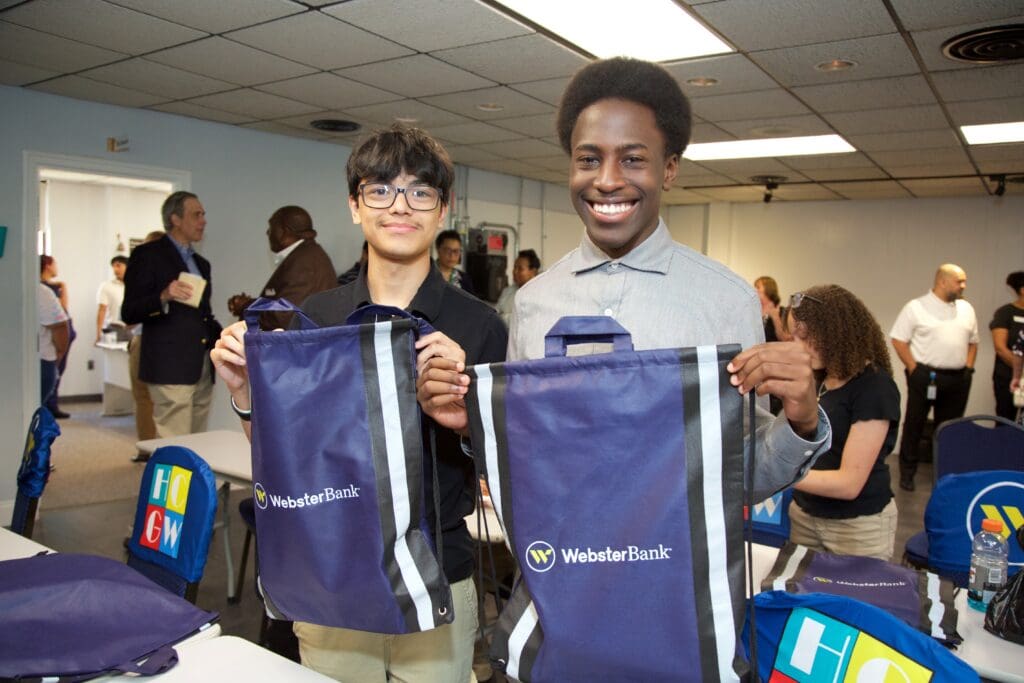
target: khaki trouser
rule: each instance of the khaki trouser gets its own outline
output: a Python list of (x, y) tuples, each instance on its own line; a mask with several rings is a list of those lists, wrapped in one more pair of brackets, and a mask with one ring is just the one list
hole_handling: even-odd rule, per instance
[(137, 335), (131, 338), (128, 345), (131, 388), (135, 407), (135, 421), (138, 440), (146, 440), (156, 438), (156, 429), (153, 417), (153, 404), (147, 385), (138, 378), (141, 349), (141, 336)]
[(847, 519), (831, 519), (812, 516), (803, 511), (795, 502), (790, 502), (789, 513), (791, 526), (790, 541), (818, 551), (825, 551), (835, 554), (865, 556), (889, 561), (893, 553), (898, 514), (894, 498), (880, 513)]
[(194, 385), (174, 384), (147, 384), (153, 403), (153, 416), (158, 436), (164, 438), (206, 431), (213, 388), (209, 360), (204, 358), (202, 374), (198, 382)]
[(478, 628), (476, 592), (472, 577), (451, 585), (455, 618), (454, 622), (428, 631), (398, 635), (379, 634), (298, 622), (292, 626), (299, 642), (302, 664), (344, 683), (476, 683), (472, 668), (474, 644)]

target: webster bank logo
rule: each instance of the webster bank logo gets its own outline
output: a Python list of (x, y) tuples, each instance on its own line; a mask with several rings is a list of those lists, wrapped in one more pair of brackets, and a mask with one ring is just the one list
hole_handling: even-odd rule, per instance
[[(980, 529), (982, 520), (987, 518), (1001, 521), (1003, 527), (1002, 536), (1007, 539), (1024, 525), (1024, 515), (1018, 504), (1024, 492), (1024, 485), (1016, 481), (1000, 481), (992, 484), (979, 491), (969, 505), (966, 517), (966, 530), (968, 537), (973, 538), (973, 530)], [(1010, 565), (1022, 566), (1021, 555), (1015, 543), (1010, 542)]]
[(143, 527), (139, 540), (140, 545), (177, 559), (180, 544), (192, 474), (187, 468), (165, 464), (159, 464), (154, 466)]
[(323, 489), (311, 492), (305, 492), (295, 497), (288, 495), (280, 495), (268, 492), (262, 484), (258, 482), (253, 487), (255, 505), (262, 510), (272, 507), (280, 509), (299, 509), (334, 502), (339, 502), (360, 497), (360, 487), (350, 484), (345, 488), (324, 487)]
[(670, 560), (673, 548), (660, 544), (656, 547), (643, 548), (634, 544), (614, 549), (609, 546), (601, 549), (574, 547), (559, 548), (558, 552), (546, 541), (535, 541), (526, 548), (525, 558), (527, 566), (534, 571), (540, 573), (546, 572), (554, 567), (559, 556), (564, 565), (577, 565), (601, 563), (626, 563)]

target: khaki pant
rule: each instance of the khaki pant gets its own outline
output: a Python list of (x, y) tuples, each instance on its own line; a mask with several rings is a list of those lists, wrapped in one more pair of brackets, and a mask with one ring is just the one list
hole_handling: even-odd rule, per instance
[(302, 664), (343, 683), (475, 683), (476, 678), (472, 670), (474, 643), (478, 628), (476, 592), (473, 580), (469, 578), (451, 585), (455, 618), (454, 622), (429, 631), (398, 635), (379, 634), (296, 622), (293, 628), (298, 639)]
[(156, 438), (156, 429), (153, 417), (153, 404), (147, 385), (138, 378), (141, 349), (141, 336), (132, 336), (128, 346), (129, 356), (129, 366), (131, 386), (135, 409), (135, 421), (138, 440), (147, 440)]
[(158, 436), (164, 438), (206, 431), (213, 388), (209, 361), (204, 359), (202, 374), (198, 382), (194, 385), (174, 384), (147, 384), (153, 403), (153, 416)]
[(825, 551), (836, 554), (873, 557), (887, 561), (891, 559), (893, 553), (898, 514), (894, 499), (880, 513), (848, 519), (831, 519), (812, 516), (803, 511), (795, 501), (789, 505), (790, 528), (790, 541), (818, 551)]

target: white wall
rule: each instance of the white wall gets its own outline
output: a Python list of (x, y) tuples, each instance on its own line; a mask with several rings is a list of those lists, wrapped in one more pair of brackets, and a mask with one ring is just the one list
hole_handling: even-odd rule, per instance
[[(709, 254), (731, 267), (750, 282), (760, 275), (771, 275), (778, 281), (784, 297), (814, 284), (837, 283), (859, 296), (873, 312), (886, 335), (904, 303), (930, 289), (936, 267), (947, 261), (964, 267), (969, 278), (965, 298), (972, 303), (978, 315), (980, 340), (976, 372), (967, 409), (968, 414), (995, 412), (990, 378), (994, 355), (987, 325), (995, 309), (1014, 298), (1004, 283), (1007, 273), (1024, 268), (1024, 198), (995, 198), (906, 199), (869, 201), (728, 204), (708, 206)], [(701, 217), (689, 207), (676, 207), (667, 212), (674, 232), (694, 234)], [(897, 382), (903, 392), (902, 365), (891, 351)]]
[[(93, 346), (96, 332), (97, 293), (100, 283), (111, 280), (110, 258), (117, 254), (119, 242), (127, 249), (131, 238), (143, 239), (150, 231), (162, 228), (159, 210), (166, 194), (144, 189), (49, 180), (47, 186), (52, 253), (57, 263), (59, 272), (57, 279), (65, 283), (68, 294), (69, 311), (78, 336), (71, 346), (66, 369), (61, 379), (60, 396), (98, 394), (102, 392), (103, 361), (101, 352)], [(88, 361), (93, 361), (93, 370), (88, 369)]]

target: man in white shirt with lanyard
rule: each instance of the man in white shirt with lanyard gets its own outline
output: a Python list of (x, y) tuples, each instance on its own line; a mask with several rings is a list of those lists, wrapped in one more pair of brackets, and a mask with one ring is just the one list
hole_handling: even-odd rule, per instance
[(976, 315), (972, 306), (962, 298), (966, 285), (966, 271), (954, 264), (943, 264), (937, 270), (932, 291), (905, 304), (890, 332), (893, 347), (904, 365), (907, 384), (907, 404), (899, 453), (900, 463), (900, 487), (912, 492), (918, 461), (918, 446), (929, 409), (934, 405), (934, 423), (938, 425), (945, 421), (963, 416), (970, 390), (979, 339)]

